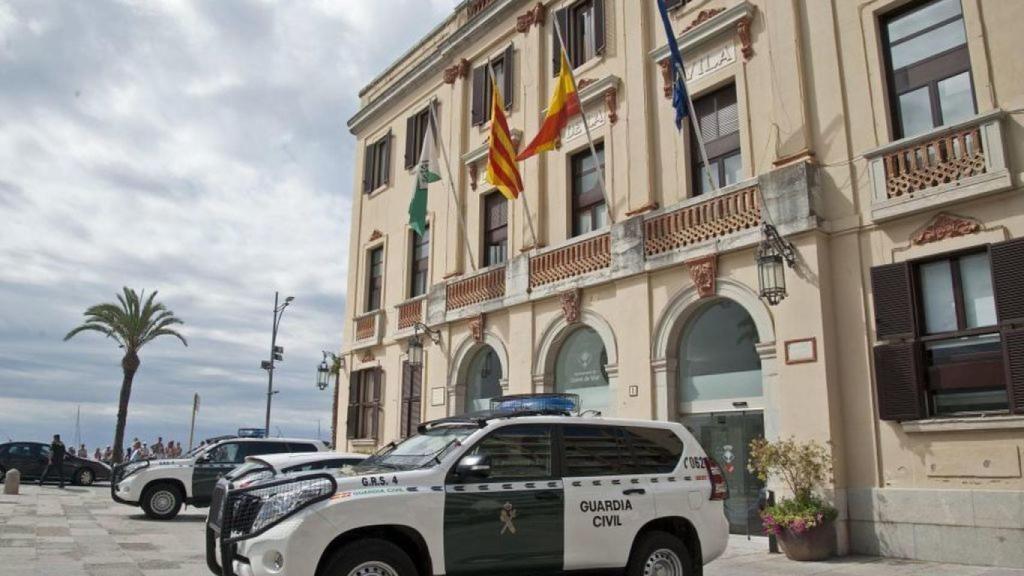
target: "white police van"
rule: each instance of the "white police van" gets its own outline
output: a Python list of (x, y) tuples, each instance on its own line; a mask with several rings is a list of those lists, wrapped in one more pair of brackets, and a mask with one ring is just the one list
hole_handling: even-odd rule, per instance
[(144, 460), (120, 465), (114, 468), (111, 481), (111, 497), (115, 502), (141, 507), (147, 516), (153, 519), (168, 520), (176, 517), (185, 503), (199, 508), (209, 505), (214, 487), (220, 478), (244, 462), (247, 456), (292, 452), (316, 452), (326, 450), (325, 444), (320, 440), (276, 438), (245, 438), (232, 437), (212, 443), (186, 458), (176, 459)]
[(625, 568), (628, 575), (689, 576), (702, 574), (704, 564), (721, 555), (728, 541), (728, 527), (722, 504), (728, 493), (721, 471), (684, 427), (679, 423), (572, 416), (575, 399), (570, 395), (534, 395), (502, 398), (488, 411), (421, 424), (418, 435), (388, 447), (342, 474), (296, 474), (228, 489), (211, 508), (207, 523), (206, 547), (208, 567), (219, 576), (411, 576), (479, 574), (538, 574)]

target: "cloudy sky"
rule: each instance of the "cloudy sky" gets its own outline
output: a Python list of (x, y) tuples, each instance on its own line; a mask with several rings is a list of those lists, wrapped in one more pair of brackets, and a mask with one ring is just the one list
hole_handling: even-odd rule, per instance
[(0, 439), (44, 439), (56, 431), (73, 441), (76, 409), (81, 408), (81, 439), (92, 447), (111, 443), (121, 376), (119, 351), (112, 342), (92, 333), (61, 342), (89, 304), (112, 300), (122, 286), (151, 290), (186, 323), (187, 349), (174, 339), (153, 343), (142, 350), (128, 421), (128, 437), (187, 439), (192, 394), (203, 397), (196, 434), (206, 436), (263, 424), (267, 374), (258, 367), (268, 354), (274, 290), (296, 297), (283, 320), (279, 339), (286, 356), (276, 373), (273, 428), (298, 436), (328, 435), (332, 397), (313, 386), (321, 349), (338, 350), (343, 317), (354, 142), (344, 124), (357, 108), (357, 90), (447, 15), (457, 0), (310, 0), (122, 1), (0, 0)]

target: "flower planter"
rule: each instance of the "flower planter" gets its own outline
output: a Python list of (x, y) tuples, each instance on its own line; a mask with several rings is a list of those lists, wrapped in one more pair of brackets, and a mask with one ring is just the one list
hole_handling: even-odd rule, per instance
[(820, 561), (830, 558), (835, 554), (836, 544), (836, 538), (833, 520), (828, 520), (812, 528), (798, 533), (788, 528), (780, 530), (777, 536), (780, 546), (788, 559), (798, 561)]

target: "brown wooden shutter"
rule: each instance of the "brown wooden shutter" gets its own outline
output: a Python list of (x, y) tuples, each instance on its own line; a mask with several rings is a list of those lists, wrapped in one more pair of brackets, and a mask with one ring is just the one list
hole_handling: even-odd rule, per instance
[(416, 156), (415, 143), (418, 130), (417, 124), (418, 114), (415, 114), (407, 118), (405, 137), (404, 164), (404, 169), (409, 169), (413, 167), (417, 160)]
[(472, 69), (472, 92), (471, 121), (474, 126), (479, 125), (484, 123), (486, 118), (486, 105), (487, 107), (485, 88), (486, 88), (487, 74), (486, 65)]
[(876, 335), (878, 340), (886, 340), (902, 338), (912, 338), (915, 333), (915, 317), (914, 313), (915, 303), (911, 281), (911, 266), (907, 262), (874, 267), (870, 270), (874, 305)]
[(370, 425), (370, 438), (377, 440), (380, 436), (380, 418), (382, 410), (382, 405), (381, 400), (383, 395), (382, 390), (383, 385), (382, 380), (383, 371), (379, 368), (374, 368), (368, 374), (372, 380), (370, 388), (370, 393), (369, 404), (373, 407)]
[(1016, 239), (990, 245), (990, 253), (993, 288), (998, 319), (1000, 326), (1009, 405), (1011, 413), (1024, 415), (1024, 283), (1021, 279), (1021, 275), (1024, 270), (1024, 239)]
[(1002, 325), (1024, 323), (1024, 281), (1020, 278), (1024, 272), (1024, 238), (990, 245), (990, 250), (993, 290), (995, 298), (998, 320)]
[(363, 193), (367, 193), (371, 192), (371, 183), (373, 178), (372, 174), (373, 164), (373, 151), (374, 147), (372, 145), (364, 146), (364, 156), (363, 181), (362, 179), (363, 187)]
[(606, 46), (606, 22), (604, 4), (604, 0), (594, 0), (594, 14), (595, 52), (598, 54), (604, 54)]
[(510, 43), (505, 50), (503, 56), (503, 62), (504, 74), (502, 90), (504, 102), (503, 103), (506, 110), (511, 109), (513, 102), (515, 69), (514, 60), (514, 45)]
[(1024, 328), (1015, 328), (1013, 329), (1004, 329), (1001, 334), (1004, 358), (1009, 406), (1011, 413), (1018, 414), (1024, 414)]
[[(552, 77), (558, 77), (560, 70), (560, 60), (561, 48), (556, 29), (552, 25)], [(569, 36), (569, 30), (568, 28), (569, 16), (567, 7), (556, 11), (553, 17), (560, 28), (568, 49)]]
[(421, 407), (423, 367), (419, 366), (412, 369), (409, 402), (409, 421), (410, 435), (415, 433), (421, 422)]
[(390, 181), (390, 167), (391, 149), (393, 137), (391, 130), (389, 130), (384, 141), (383, 166), (383, 177), (381, 185), (388, 185)]
[(358, 434), (360, 413), (359, 406), (359, 384), (361, 372), (355, 371), (350, 374), (346, 429), (346, 435), (348, 440), (356, 438)]
[(917, 342), (912, 341), (875, 346), (874, 351), (874, 364), (880, 420), (899, 421), (920, 419), (925, 416), (925, 396), (923, 390), (920, 347)]
[(412, 366), (407, 362), (403, 362), (403, 367), (401, 393), (400, 428), (400, 438), (407, 438), (409, 435), (409, 401), (411, 389), (411, 378)]

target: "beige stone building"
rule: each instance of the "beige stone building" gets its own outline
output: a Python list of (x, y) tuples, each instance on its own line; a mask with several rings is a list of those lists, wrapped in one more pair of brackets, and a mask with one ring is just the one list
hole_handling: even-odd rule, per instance
[[(727, 512), (733, 532), (757, 532), (758, 482), (746, 472), (746, 443), (759, 435), (828, 441), (836, 459), (831, 496), (842, 513), (837, 532), (842, 551), (1004, 566), (1024, 566), (1024, 267), (1021, 124), (1024, 101), (1024, 62), (1016, 48), (1024, 3), (1010, 0), (669, 0), (711, 169), (704, 172), (688, 126), (677, 133), (663, 64), (668, 52), (654, 0), (469, 0), (360, 92), (361, 108), (348, 123), (359, 149), (352, 207), (348, 292), (336, 441), (348, 449), (369, 450), (410, 433), (418, 422), (485, 407), (492, 396), (550, 390), (579, 393), (585, 408), (613, 416), (678, 420), (688, 425), (727, 472), (732, 493)], [(591, 155), (579, 116), (562, 132), (559, 149), (520, 163), (527, 201), (504, 202), (484, 180), (489, 96), (482, 67), (490, 61), (503, 89), (510, 126), (525, 140), (536, 134), (555, 79), (554, 21), (562, 23), (599, 162)], [(429, 103), (436, 103), (439, 136), (450, 167), (429, 190), (429, 232), (420, 238), (406, 224)], [(793, 247), (794, 266), (783, 266), (785, 297), (773, 305), (761, 296), (757, 255), (767, 221)], [(424, 347), (423, 363), (409, 363), (408, 346), (420, 333)], [(602, 197), (597, 170), (607, 181), (609, 203)]]

